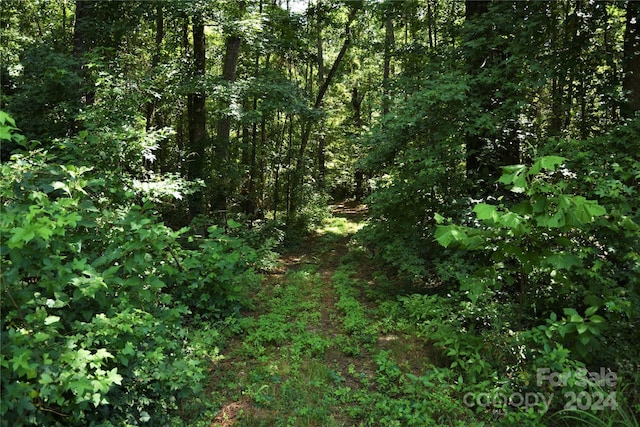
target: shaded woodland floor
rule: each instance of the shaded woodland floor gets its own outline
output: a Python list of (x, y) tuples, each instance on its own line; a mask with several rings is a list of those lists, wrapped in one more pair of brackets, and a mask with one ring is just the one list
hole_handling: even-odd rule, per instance
[(255, 307), (242, 319), (244, 332), (234, 339), (223, 353), (225, 358), (212, 371), (212, 393), (222, 406), (212, 426), (315, 426), (378, 425), (379, 405), (387, 405), (393, 410), (394, 400), (403, 394), (394, 383), (400, 376), (408, 373), (419, 377), (433, 362), (429, 346), (423, 340), (398, 330), (388, 310), (398, 291), (354, 243), (351, 237), (366, 221), (366, 205), (340, 204), (333, 207), (333, 216), (300, 246), (282, 255), (278, 268), (268, 275), (254, 295)]

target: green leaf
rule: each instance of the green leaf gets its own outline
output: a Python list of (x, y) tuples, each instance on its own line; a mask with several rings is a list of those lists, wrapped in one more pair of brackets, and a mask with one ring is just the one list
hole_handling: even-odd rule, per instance
[(11, 131), (13, 129), (7, 126), (0, 126), (0, 140), (11, 140)]
[(51, 316), (46, 317), (44, 321), (45, 325), (50, 325), (54, 323), (59, 322), (61, 318), (59, 316), (55, 316), (51, 315)]
[(503, 225), (509, 228), (516, 230), (523, 231), (524, 229), (522, 226), (525, 220), (522, 216), (516, 213), (512, 212), (507, 212), (499, 218), (499, 222)]
[(528, 184), (524, 173), (527, 167), (523, 165), (515, 165), (513, 166), (509, 166), (503, 167), (503, 173), (498, 181), (501, 183), (508, 185), (512, 185), (511, 191), (517, 193), (522, 193), (526, 191), (528, 187)]
[(573, 267), (578, 267), (582, 266), (582, 260), (578, 256), (568, 253), (561, 252), (544, 257), (544, 264), (550, 265), (555, 269), (569, 269)]
[(540, 159), (540, 161), (541, 167), (548, 170), (555, 170), (557, 165), (560, 165), (566, 161), (566, 158), (559, 156), (545, 156)]
[(0, 110), (0, 124), (3, 125), (7, 123), (13, 127), (15, 128), (16, 126), (15, 120), (8, 114), (3, 111)]
[(575, 309), (571, 308), (564, 308), (563, 311), (566, 316), (570, 317), (570, 322), (581, 322), (584, 320), (583, 319)]
[(39, 383), (45, 385), (53, 383), (54, 381), (50, 374), (46, 372), (45, 372), (41, 374), (39, 379)]
[(121, 385), (123, 377), (119, 374), (117, 372), (117, 368), (112, 368), (108, 373), (106, 378), (110, 383), (118, 385)]
[(585, 209), (593, 218), (606, 215), (607, 211), (604, 207), (599, 205), (596, 201), (587, 201), (587, 203), (585, 203)]
[(232, 229), (236, 229), (242, 226), (241, 225), (241, 224), (231, 219), (230, 218), (227, 222), (227, 226)]
[(476, 214), (477, 218), (481, 220), (490, 220), (494, 222), (498, 219), (498, 215), (497, 210), (495, 206), (483, 203), (480, 203), (475, 206), (473, 210)]
[(597, 306), (589, 306), (585, 311), (585, 317), (590, 317), (600, 308)]
[(556, 156), (544, 156), (536, 160), (530, 169), (528, 173), (530, 175), (537, 175), (543, 169), (552, 171), (556, 169), (557, 166), (561, 164), (566, 160), (564, 157)]
[(582, 316), (578, 315), (571, 315), (569, 319), (569, 322), (574, 323), (579, 323), (584, 322), (584, 320)]
[(441, 245), (448, 248), (450, 244), (456, 241), (456, 236), (454, 232), (456, 227), (455, 225), (442, 226), (438, 225), (435, 232), (434, 236), (437, 241)]
[(10, 363), (12, 363), (12, 367), (13, 371), (20, 372), (23, 370), (29, 370), (30, 366), (29, 362), (32, 351), (28, 349), (19, 349), (19, 351), (11, 360), (10, 358)]
[(583, 334), (578, 337), (578, 341), (584, 345), (586, 346), (591, 342), (592, 338), (592, 336), (588, 334)]

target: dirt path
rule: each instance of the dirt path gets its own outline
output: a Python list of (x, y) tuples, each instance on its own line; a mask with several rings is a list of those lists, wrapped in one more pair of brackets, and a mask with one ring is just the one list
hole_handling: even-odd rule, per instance
[[(342, 203), (333, 207), (334, 216), (301, 246), (282, 256), (281, 267), (266, 277), (255, 297), (255, 307), (242, 321), (243, 333), (233, 340), (224, 352), (225, 359), (219, 363), (213, 373), (212, 395), (223, 405), (212, 426), (335, 426), (367, 424), (372, 411), (371, 405), (376, 405), (375, 393), (383, 392), (386, 385), (380, 383), (380, 376), (395, 376), (399, 371), (399, 363), (418, 373), (423, 368), (424, 350), (418, 343), (382, 326), (385, 315), (379, 304), (384, 281), (367, 258), (352, 245), (351, 236), (362, 226), (366, 216), (366, 206)], [(387, 368), (394, 372), (382, 372)]]

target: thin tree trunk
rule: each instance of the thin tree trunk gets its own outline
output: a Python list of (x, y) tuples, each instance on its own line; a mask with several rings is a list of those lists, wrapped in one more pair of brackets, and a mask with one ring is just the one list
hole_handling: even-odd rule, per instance
[[(476, 183), (482, 174), (483, 165), (480, 159), (480, 154), (485, 144), (482, 135), (474, 133), (466, 135), (466, 167), (467, 179), (473, 183)], [(487, 12), (490, 1), (483, 1), (465, 0), (465, 17), (467, 22), (466, 26), (474, 26), (473, 22), (483, 14)], [(483, 61), (486, 57), (483, 51), (481, 55), (477, 52), (471, 52), (467, 60), (472, 74), (479, 74)]]
[(390, 13), (389, 13), (385, 20), (385, 32), (384, 55), (382, 90), (383, 91), (382, 98), (382, 111), (383, 117), (389, 113), (390, 99), (389, 91), (391, 71), (391, 64), (395, 42), (395, 33), (393, 20)]
[[(325, 184), (324, 180), (325, 176), (325, 139), (324, 134), (322, 131), (318, 141), (318, 147), (317, 156), (318, 166), (317, 185), (318, 189), (323, 190)], [(320, 88), (324, 81), (324, 69), (323, 46), (323, 42), (321, 30), (321, 20), (318, 18), (317, 27), (317, 61), (318, 73), (317, 77), (318, 81), (318, 87)]]
[(428, 0), (427, 5), (427, 17), (428, 37), (428, 41), (430, 50), (433, 50), (434, 46), (433, 22), (431, 1), (430, 3)]
[[(284, 141), (286, 132), (286, 126), (288, 115), (285, 115), (284, 122), (282, 126), (282, 133), (278, 139), (278, 143), (276, 149), (276, 153), (274, 179), (273, 204), (273, 220), (277, 222), (277, 215), (279, 199), (279, 180), (281, 165), (282, 167), (281, 154), (282, 146), (284, 145)], [(277, 121), (279, 121), (280, 113), (278, 111), (277, 117)]]
[(634, 1), (628, 1), (626, 9), (626, 26), (624, 35), (623, 74), (623, 89), (626, 94), (626, 100), (621, 109), (621, 115), (626, 118), (632, 118), (637, 111), (640, 111), (640, 2)]
[[(156, 25), (155, 44), (151, 62), (151, 68), (153, 72), (159, 63), (164, 35), (164, 19), (163, 12), (164, 6), (158, 3), (156, 11)], [(146, 127), (147, 131), (154, 127), (155, 118), (157, 106), (157, 100), (155, 95), (152, 100), (147, 103), (146, 110)]]
[(293, 209), (292, 208), (292, 187), (293, 175), (292, 171), (293, 151), (293, 133), (294, 121), (293, 116), (291, 116), (288, 131), (287, 161), (286, 186), (285, 193), (286, 223), (290, 225), (292, 217), (291, 217)]
[(89, 34), (94, 18), (94, 12), (95, 4), (90, 1), (76, 0), (74, 32), (73, 41), (73, 54), (78, 62), (78, 74), (82, 80), (82, 84), (79, 97), (85, 105), (92, 105), (95, 101), (95, 91), (87, 88), (93, 86), (88, 83), (89, 75), (87, 71), (85, 61), (85, 54), (89, 51), (93, 44), (90, 39)]
[[(221, 182), (216, 183), (216, 187), (212, 202), (213, 210), (225, 211), (230, 190), (230, 176), (231, 172), (229, 163), (230, 141), (231, 121), (232, 119), (230, 115), (224, 115), (218, 119), (217, 126), (216, 151), (216, 167), (222, 174)], [(230, 84), (236, 80), (236, 75), (241, 43), (241, 38), (235, 35), (227, 36), (225, 47), (225, 53), (223, 63), (222, 79)]]
[(62, 32), (63, 34), (67, 34), (67, 0), (63, 0), (61, 7), (62, 7)]
[[(362, 125), (361, 110), (361, 106), (365, 96), (365, 92), (360, 96), (357, 86), (352, 89), (352, 97), (351, 102), (354, 112), (354, 127), (359, 131)], [(355, 187), (355, 196), (356, 200), (360, 201), (363, 196), (363, 191), (364, 171), (357, 167), (354, 173)]]

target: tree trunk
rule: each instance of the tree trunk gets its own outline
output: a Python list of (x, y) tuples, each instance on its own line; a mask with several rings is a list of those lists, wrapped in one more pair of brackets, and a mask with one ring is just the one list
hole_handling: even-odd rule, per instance
[(62, 32), (63, 34), (67, 34), (67, 4), (66, 0), (63, 0), (62, 4), (61, 5), (62, 25)]
[(393, 20), (390, 11), (385, 20), (385, 33), (384, 54), (383, 75), (382, 88), (383, 92), (382, 97), (382, 111), (383, 117), (389, 113), (389, 104), (390, 106), (389, 98), (390, 96), (389, 91), (391, 71), (391, 64), (393, 52), (395, 44), (395, 33)]
[(626, 94), (626, 102), (623, 103), (621, 110), (621, 115), (626, 118), (632, 118), (636, 112), (640, 110), (640, 2), (634, 1), (627, 1), (626, 14), (626, 26), (624, 35), (623, 74), (623, 89)]
[[(353, 116), (354, 127), (359, 131), (362, 125), (361, 110), (361, 106), (365, 96), (365, 92), (360, 96), (357, 86), (352, 89), (352, 97), (351, 102), (354, 112), (353, 111), (354, 117)], [(357, 201), (361, 200), (363, 196), (363, 191), (364, 171), (357, 167), (354, 173), (355, 189), (355, 197)]]
[(325, 150), (326, 142), (324, 134), (321, 134), (318, 139), (318, 153), (317, 157), (318, 165), (317, 184), (317, 188), (321, 191), (323, 191), (325, 187), (325, 176), (326, 172), (325, 157)]
[[(189, 95), (188, 109), (189, 123), (189, 136), (190, 150), (192, 157), (188, 169), (188, 178), (191, 180), (204, 179), (205, 163), (205, 150), (207, 141), (206, 128), (206, 111), (205, 107), (206, 97), (204, 90), (202, 79), (205, 73), (206, 61), (205, 28), (203, 19), (201, 15), (198, 15), (193, 18), (193, 41), (194, 75), (196, 81), (199, 89)], [(192, 218), (204, 212), (203, 192), (199, 190), (190, 196), (190, 209)]]
[[(216, 188), (213, 196), (212, 205), (214, 210), (222, 211), (226, 210), (228, 194), (230, 191), (230, 175), (232, 171), (230, 169), (229, 158), (230, 146), (231, 116), (226, 114), (218, 119), (217, 126), (216, 149), (216, 166), (217, 172), (221, 174), (220, 182), (216, 183)], [(225, 45), (225, 53), (223, 61), (223, 66), (222, 79), (229, 83), (235, 82), (241, 43), (241, 37), (234, 35), (227, 37)]]
[(85, 105), (92, 105), (95, 101), (95, 91), (91, 89), (92, 85), (88, 82), (89, 76), (86, 67), (85, 60), (85, 56), (93, 45), (90, 35), (94, 18), (95, 3), (90, 1), (76, 0), (75, 6), (75, 19), (73, 41), (73, 54), (78, 62), (78, 74), (82, 80), (79, 97)]
[[(324, 180), (325, 176), (325, 138), (323, 132), (319, 137), (318, 144), (317, 159), (318, 165), (317, 184), (318, 190), (323, 190), (325, 184)], [(324, 81), (324, 68), (323, 45), (321, 21), (318, 17), (317, 26), (317, 61), (318, 73), (317, 77), (318, 81), (318, 87), (320, 88)]]
[[(485, 144), (484, 137), (477, 132), (469, 133), (466, 137), (466, 167), (467, 179), (472, 183), (477, 183), (481, 176), (483, 175), (482, 170), (484, 166), (481, 161), (481, 152)], [(465, 13), (466, 25), (471, 28), (474, 24), (474, 21), (487, 12), (490, 1), (483, 1), (465, 0)], [(467, 61), (472, 75), (480, 74), (480, 70), (488, 52), (478, 52), (470, 49), (467, 57)]]
[[(158, 3), (156, 11), (156, 25), (155, 44), (151, 62), (152, 73), (159, 63), (160, 59), (162, 44), (164, 36), (164, 21), (163, 10), (164, 6)], [(154, 127), (156, 110), (157, 108), (157, 100), (154, 95), (152, 100), (147, 103), (146, 110), (146, 127), (147, 131)]]

